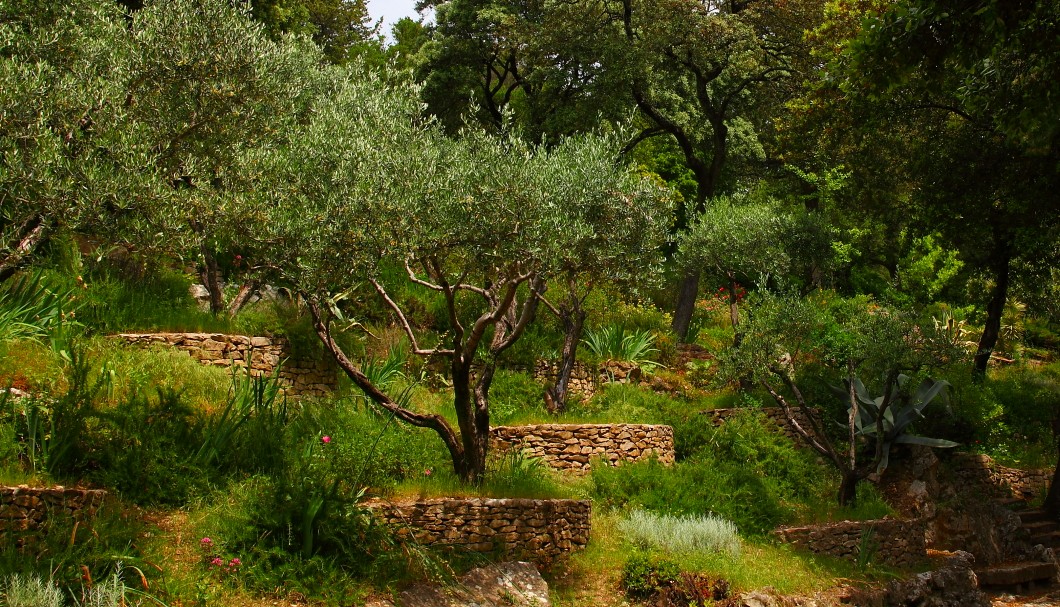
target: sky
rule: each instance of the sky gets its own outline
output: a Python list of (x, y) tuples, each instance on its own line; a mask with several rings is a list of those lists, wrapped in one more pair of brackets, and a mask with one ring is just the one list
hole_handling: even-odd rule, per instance
[(403, 17), (409, 17), (415, 20), (421, 16), (414, 9), (416, 0), (368, 0), (368, 9), (373, 22), (379, 18), (383, 18), (383, 24), (380, 31), (390, 40), (390, 33), (392, 25)]

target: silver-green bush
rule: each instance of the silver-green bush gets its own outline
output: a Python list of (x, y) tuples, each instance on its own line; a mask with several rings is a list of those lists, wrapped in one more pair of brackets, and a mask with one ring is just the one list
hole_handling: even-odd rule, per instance
[(642, 510), (634, 510), (619, 523), (619, 528), (629, 541), (643, 548), (657, 549), (677, 553), (707, 552), (712, 553), (723, 553), (735, 558), (739, 557), (741, 546), (736, 526), (731, 522), (713, 514), (676, 516), (654, 513)]

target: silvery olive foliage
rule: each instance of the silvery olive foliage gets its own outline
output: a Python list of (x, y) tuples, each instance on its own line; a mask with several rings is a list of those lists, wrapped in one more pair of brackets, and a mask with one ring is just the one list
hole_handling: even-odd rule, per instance
[[(245, 210), (235, 214), (253, 237), (268, 245), (267, 266), (308, 301), (317, 321), (317, 331), (355, 383), (404, 421), (436, 430), (448, 446), (459, 475), (476, 481), (484, 471), (489, 417), (489, 390), (497, 357), (520, 337), (551, 277), (576, 264), (616, 264), (624, 252), (640, 260), (652, 246), (642, 236), (663, 233), (665, 191), (619, 164), (617, 141), (601, 136), (572, 137), (547, 150), (519, 139), (472, 132), (453, 140), (422, 114), (414, 86), (386, 84), (373, 72), (355, 69), (328, 71), (328, 94), (320, 96), (305, 120), (292, 128), (287, 145), (254, 153), (265, 177)], [(334, 322), (343, 318), (341, 300), (381, 297), (405, 331), (416, 355), (442, 357), (449, 365), (459, 432), (441, 417), (400, 406), (368, 381), (352, 361), (347, 365), (329, 333)], [(398, 282), (412, 281), (444, 296), (450, 327), (443, 333), (424, 332), (407, 317), (393, 273), (381, 272), (382, 267), (404, 268)], [(473, 378), (469, 370), (479, 361), (485, 368)]]
[(129, 49), (115, 6), (94, 0), (14, 0), (0, 4), (0, 277), (6, 278), (33, 253), (37, 245), (58, 229), (96, 220), (101, 214), (142, 193), (141, 169), (148, 161), (123, 129), (125, 113), (123, 84), (120, 78)]

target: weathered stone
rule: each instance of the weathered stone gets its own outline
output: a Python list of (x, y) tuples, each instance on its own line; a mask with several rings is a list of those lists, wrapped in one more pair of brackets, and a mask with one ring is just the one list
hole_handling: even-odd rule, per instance
[(887, 605), (915, 605), (919, 607), (990, 607), (990, 602), (983, 592), (979, 589), (976, 576), (971, 567), (975, 557), (968, 552), (958, 552), (947, 560), (945, 566), (937, 570), (920, 574), (909, 580), (890, 583), (887, 592)]
[(417, 586), (402, 592), (398, 599), (398, 604), (405, 607), (550, 607), (550, 602), (547, 584), (533, 565), (525, 562), (510, 562), (497, 564), (473, 570), (458, 579), (456, 584), (449, 588), (442, 588), (436, 585)]

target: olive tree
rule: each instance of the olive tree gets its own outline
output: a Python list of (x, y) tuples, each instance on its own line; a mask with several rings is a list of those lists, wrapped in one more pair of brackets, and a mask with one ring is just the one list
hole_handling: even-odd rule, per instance
[(125, 145), (128, 135), (121, 127), (125, 110), (124, 88), (112, 73), (119, 72), (130, 47), (115, 6), (101, 0), (45, 1), (16, 0), (0, 4), (0, 281), (10, 277), (55, 231), (74, 229), (106, 212), (110, 206), (141, 194), (143, 157), (137, 157), (134, 146)]
[[(130, 36), (133, 47), (124, 76), (127, 90), (128, 126), (152, 153), (151, 166), (162, 191), (161, 199), (137, 208), (131, 232), (138, 242), (150, 242), (152, 234), (163, 234), (165, 248), (179, 252), (192, 250), (201, 260), (203, 282), (209, 293), (212, 312), (224, 311), (219, 254), (248, 244), (238, 231), (224, 232), (226, 211), (232, 199), (245, 195), (258, 169), (245, 163), (254, 149), (282, 145), (292, 123), (299, 119), (315, 89), (321, 54), (307, 40), (291, 39), (276, 43), (267, 37), (263, 26), (225, 0), (151, 1), (131, 16)], [(232, 304), (232, 312), (242, 304), (254, 284), (247, 284)]]
[[(567, 171), (576, 172), (564, 181), (567, 188), (576, 188), (560, 193), (562, 199), (570, 201), (550, 237), (556, 243), (547, 262), (549, 284), (556, 287), (548, 294), (539, 289), (536, 294), (544, 305), (560, 322), (564, 336), (555, 382), (546, 389), (545, 407), (555, 414), (566, 409), (569, 381), (574, 368), (587, 314), (584, 304), (594, 289), (606, 284), (634, 290), (650, 286), (661, 274), (662, 251), (667, 237), (669, 197), (653, 181), (635, 176), (608, 158), (587, 159), (585, 153), (609, 154), (609, 150), (601, 145), (591, 149), (569, 147), (557, 149), (554, 155), (556, 162)], [(563, 158), (571, 153), (582, 154), (581, 158)], [(625, 184), (624, 191), (615, 191), (616, 184)]]
[[(927, 379), (915, 391), (906, 374), (922, 374), (953, 359), (959, 354), (950, 342), (927, 327), (918, 326), (906, 313), (880, 305), (865, 297), (846, 300), (824, 296), (805, 298), (765, 294), (745, 322), (742, 342), (728, 353), (727, 367), (738, 376), (748, 374), (771, 396), (801, 439), (842, 473), (837, 499), (840, 506), (854, 503), (858, 483), (868, 478), (875, 478), (887, 467), (891, 443), (909, 443), (951, 448), (955, 443), (910, 435), (907, 426), (922, 415), (924, 407), (943, 392), (948, 384)], [(819, 411), (820, 403), (807, 402), (799, 370), (806, 364), (822, 365), (842, 387), (838, 390), (848, 414), (842, 425), (847, 429), (842, 441), (830, 431)], [(870, 439), (873, 447), (867, 457), (858, 451), (864, 439)], [(862, 378), (874, 378), (867, 389)]]
[(734, 346), (740, 343), (738, 283), (752, 282), (767, 288), (771, 282), (782, 282), (789, 286), (800, 280), (799, 273), (818, 274), (829, 258), (831, 250), (831, 233), (820, 217), (800, 210), (786, 210), (774, 200), (743, 200), (732, 197), (722, 197), (715, 200), (694, 218), (688, 230), (680, 235), (678, 261), (690, 270), (723, 282), (727, 288), (730, 320), (734, 333)]
[[(610, 201), (615, 221), (635, 221), (641, 206), (653, 203), (657, 192), (616, 166), (617, 149), (598, 137), (572, 139), (547, 152), (519, 141), (475, 134), (453, 141), (422, 117), (413, 87), (389, 86), (370, 72), (327, 70), (328, 90), (318, 98), (306, 121), (295, 126), (288, 145), (257, 155), (265, 177), (256, 199), (234, 215), (269, 249), (268, 261), (283, 282), (300, 293), (312, 314), (316, 333), (346, 375), (376, 403), (405, 422), (434, 430), (447, 446), (458, 476), (471, 482), (480, 480), (485, 470), (489, 425), (489, 392), (499, 356), (518, 340), (535, 313), (551, 270), (550, 264), (569, 243), (563, 235), (577, 233), (569, 224), (583, 206)], [(341, 301), (349, 297), (379, 297), (407, 336), (416, 355), (446, 360), (451, 377), (457, 428), (440, 415), (416, 410), (374, 386), (335, 338), (343, 318)], [(439, 294), (445, 301), (447, 329), (424, 332), (396, 292), (401, 283), (414, 283)], [(398, 284), (382, 267), (402, 267), (404, 276)]]

